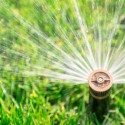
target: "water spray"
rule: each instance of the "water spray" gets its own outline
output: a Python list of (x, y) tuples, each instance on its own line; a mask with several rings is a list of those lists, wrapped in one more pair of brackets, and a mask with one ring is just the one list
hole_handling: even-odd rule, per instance
[[(116, 1), (108, 1), (108, 0), (100, 2), (101, 1), (95, 2), (93, 1), (90, 8), (90, 1), (84, 1), (85, 3), (83, 6), (83, 1), (71, 0), (66, 1), (69, 3), (68, 10), (64, 1), (52, 2), (46, 2), (46, 0), (38, 1), (40, 0), (33, 0), (31, 5), (28, 3), (24, 6), (25, 10), (23, 14), (21, 8), (25, 3), (18, 8), (18, 6), (11, 4), (11, 7), (9, 2), (2, 0), (0, 8), (0, 18), (1, 16), (0, 25), (1, 29), (0, 40), (1, 38), (0, 47), (0, 55), (1, 69), (5, 69), (6, 71), (10, 71), (17, 75), (18, 74), (24, 77), (40, 76), (40, 80), (47, 77), (50, 81), (54, 82), (58, 82), (62, 83), (62, 81), (67, 82), (71, 84), (84, 84), (89, 83), (89, 107), (91, 114), (96, 114), (98, 121), (103, 121), (104, 117), (107, 113), (109, 109), (110, 103), (110, 92), (112, 84), (123, 83), (125, 82), (125, 42), (124, 29), (121, 28), (120, 18), (125, 16), (121, 14), (125, 11), (120, 9), (125, 8), (123, 5), (124, 0)], [(30, 14), (31, 6), (33, 4), (32, 14)], [(89, 8), (82, 10), (86, 5), (88, 7), (89, 4)], [(98, 69), (92, 72), (91, 73), (92, 69)], [(63, 11), (60, 9), (63, 5)], [(29, 12), (26, 16), (25, 12)], [(89, 15), (84, 17), (81, 15)], [(99, 69), (100, 67), (103, 69)]]
[(104, 115), (106, 115), (108, 111), (109, 107), (110, 94), (110, 90), (112, 86), (113, 80), (111, 74), (107, 71), (103, 69), (99, 69), (94, 71), (89, 75), (89, 80), (88, 78), (90, 90), (89, 102), (89, 106), (91, 113), (96, 115), (97, 118), (101, 123), (104, 119)]

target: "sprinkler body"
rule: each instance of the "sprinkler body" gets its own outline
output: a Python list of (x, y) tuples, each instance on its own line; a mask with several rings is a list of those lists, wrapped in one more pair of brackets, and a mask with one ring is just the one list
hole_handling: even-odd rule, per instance
[(108, 113), (110, 100), (110, 89), (112, 85), (112, 77), (108, 71), (101, 69), (97, 70), (96, 70), (91, 73), (89, 77), (89, 85), (90, 89), (89, 102), (89, 110), (91, 115), (95, 115), (98, 120), (100, 123), (103, 122), (104, 118), (104, 116)]

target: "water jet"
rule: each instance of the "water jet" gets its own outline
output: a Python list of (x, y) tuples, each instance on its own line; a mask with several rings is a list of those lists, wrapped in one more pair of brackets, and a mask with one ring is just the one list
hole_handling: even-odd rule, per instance
[[(108, 111), (110, 104), (110, 91), (113, 84), (124, 83), (125, 79), (125, 48), (124, 50), (125, 38), (124, 33), (120, 25), (119, 19), (122, 15), (121, 10), (124, 12), (121, 8), (125, 8), (123, 5), (124, 1), (122, 0), (118, 3), (114, 1), (113, 2), (109, 2), (104, 0), (102, 3), (98, 2), (92, 3), (89, 11), (88, 11), (88, 4), (90, 7), (90, 1), (86, 1), (86, 5), (81, 1), (71, 0), (70, 6), (65, 6), (65, 1), (60, 1), (53, 5), (56, 6), (52, 9), (51, 3), (42, 1), (34, 0), (33, 9), (33, 13), (27, 17), (25, 13), (29, 12), (29, 2), (27, 5), (27, 12), (22, 13), (23, 8), (21, 11), (17, 6), (16, 10), (12, 5), (12, 7), (6, 2), (2, 0), (1, 5), (1, 17), (3, 14), (3, 22), (0, 21), (0, 25), (2, 24), (3, 31), (7, 31), (8, 35), (4, 32), (1, 36), (0, 48), (2, 52), (0, 54), (2, 62), (6, 66), (5, 69), (11, 68), (12, 72), (25, 76), (30, 77), (34, 76), (47, 77), (51, 81), (63, 83), (62, 82), (77, 84), (77, 85), (89, 83), (89, 108), (91, 113), (96, 115), (99, 121), (103, 121), (105, 115)], [(41, 11), (40, 12), (39, 7), (46, 8), (45, 10)], [(85, 11), (80, 11), (84, 8), (84, 4), (87, 8), (83, 10)], [(9, 21), (11, 25), (6, 25)], [(64, 7), (61, 12), (60, 8)], [(117, 5), (115, 10), (114, 12), (115, 5)], [(7, 14), (4, 18), (5, 12)], [(30, 20), (32, 16), (33, 20)], [(16, 24), (12, 23), (16, 21)], [(16, 29), (22, 29), (21, 31)], [(12, 36), (11, 40), (9, 36)], [(26, 63), (22, 63), (23, 60)], [(105, 5), (103, 2), (105, 1)], [(14, 26), (11, 24), (15, 24)], [(19, 66), (19, 62), (21, 63)]]

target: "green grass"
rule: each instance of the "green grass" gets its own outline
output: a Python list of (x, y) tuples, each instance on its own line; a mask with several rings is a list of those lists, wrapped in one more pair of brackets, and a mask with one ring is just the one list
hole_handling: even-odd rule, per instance
[[(35, 35), (20, 22), (20, 18), (14, 19), (13, 13), (16, 15), (20, 14), (24, 17), (32, 24), (42, 29), (43, 32), (53, 39), (55, 38), (55, 34), (60, 34), (57, 28), (60, 24), (65, 30), (66, 34), (69, 34), (69, 39), (73, 41), (75, 46), (75, 43), (72, 33), (70, 33), (68, 28), (69, 24), (78, 31), (78, 26), (73, 9), (71, 0), (57, 2), (52, 0), (43, 1), (45, 0), (40, 0), (38, 5), (39, 7), (37, 12), (35, 9), (34, 0), (24, 1), (26, 0), (7, 0), (5, 5), (8, 9), (8, 10), (4, 8), (2, 3), (0, 3), (0, 54), (0, 125), (93, 125), (93, 119), (95, 120), (97, 125), (99, 124), (94, 115), (88, 117), (89, 93), (89, 89), (88, 84), (82, 85), (75, 85), (71, 83), (55, 82), (50, 82), (49, 79), (41, 76), (31, 77), (32, 76), (26, 77), (21, 75), (21, 71), (32, 68), (28, 66), (28, 62), (25, 58), (18, 55), (10, 52), (10, 50), (15, 50), (21, 52), (23, 52), (26, 56), (31, 58), (31, 63), (40, 65), (40, 66), (48, 64), (46, 58), (44, 61), (41, 57), (41, 53), (35, 47), (34, 41), (43, 41), (43, 39), (38, 38), (40, 37), (34, 38)], [(113, 85), (111, 95), (110, 109), (105, 121), (104, 120), (104, 125), (120, 125), (125, 124), (125, 84), (121, 85)], [(91, 27), (92, 22), (91, 18), (96, 18), (97, 12), (92, 12), (89, 6), (89, 1), (84, 0), (80, 0), (79, 5), (80, 8), (85, 10), (83, 13), (88, 23)], [(31, 41), (30, 46), (28, 43), (24, 45), (24, 40), (15, 33), (18, 33)], [(62, 11), (67, 17), (71, 18), (69, 23), (67, 19), (64, 21), (59, 13)], [(122, 37), (124, 29), (118, 31), (117, 36), (119, 40)], [(104, 0), (102, 2), (98, 1), (96, 5), (100, 5), (100, 9), (103, 9)], [(59, 46), (62, 41), (62, 49), (64, 46), (63, 39), (59, 38), (57, 43)], [(54, 23), (48, 20), (48, 15), (56, 20), (56, 22)], [(116, 2), (112, 2), (111, 7), (113, 8)], [(63, 10), (58, 10), (57, 6), (61, 9), (63, 6)], [(109, 17), (112, 18), (112, 8), (111, 13)], [(114, 40), (113, 44), (118, 41)], [(88, 36), (92, 39), (91, 35)], [(123, 7), (123, 13), (125, 10)], [(33, 35), (28, 35), (31, 33)], [(55, 26), (55, 23), (58, 24)]]
[[(91, 123), (95, 117), (90, 118), (90, 120), (88, 120), (88, 114), (87, 110), (89, 102), (88, 103), (89, 94), (88, 89), (88, 85), (73, 85), (57, 83), (51, 83), (46, 79), (41, 81), (39, 78), (24, 78), (21, 82), (14, 81), (14, 77), (12, 77), (8, 80), (6, 77), (6, 82), (1, 83), (0, 96), (0, 124), (3, 125), (37, 125), (78, 125), (85, 124), (91, 125)], [(106, 125), (121, 125), (119, 124), (125, 123), (125, 92), (124, 90), (125, 86), (123, 85), (114, 85), (112, 89), (110, 109), (108, 116), (106, 116)], [(14, 84), (9, 87), (5, 87), (8, 81), (12, 81), (11, 84), (13, 83)], [(1, 78), (1, 80), (5, 81), (5, 79)]]

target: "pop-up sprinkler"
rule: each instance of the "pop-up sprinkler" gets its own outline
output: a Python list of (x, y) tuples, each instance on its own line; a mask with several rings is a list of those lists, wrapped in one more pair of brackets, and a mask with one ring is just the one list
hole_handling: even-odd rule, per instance
[(104, 115), (106, 115), (107, 111), (108, 113), (109, 105), (109, 97), (110, 97), (109, 95), (110, 89), (112, 85), (113, 80), (112, 77), (108, 71), (101, 69), (97, 70), (96, 70), (92, 72), (89, 76), (89, 80), (90, 92), (89, 104), (91, 113), (94, 114), (95, 114), (99, 121), (103, 121), (104, 119)]

